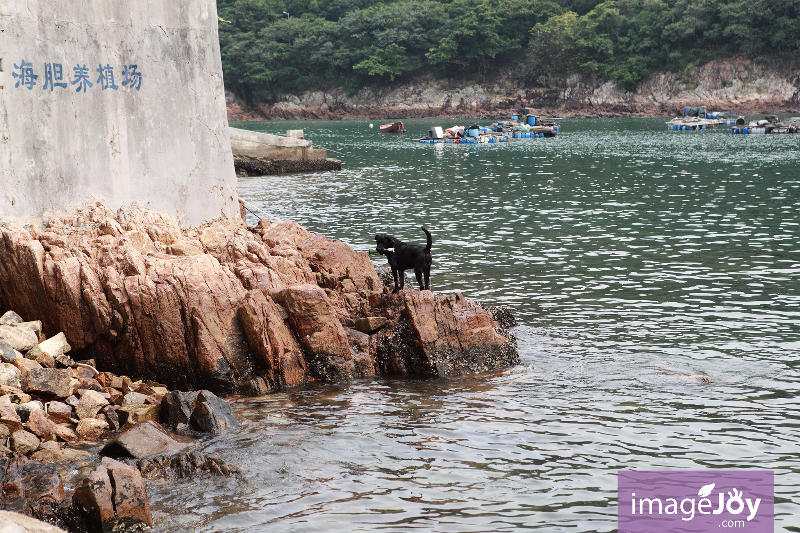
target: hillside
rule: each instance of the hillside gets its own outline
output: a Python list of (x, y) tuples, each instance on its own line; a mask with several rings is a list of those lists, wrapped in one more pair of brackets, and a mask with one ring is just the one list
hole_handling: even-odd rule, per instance
[(220, 34), (225, 85), (239, 108), (259, 115), (297, 117), (295, 106), (314, 114), (383, 114), (382, 107), (396, 108), (398, 116), (469, 111), (472, 106), (506, 108), (520, 104), (581, 112), (616, 113), (650, 113), (666, 105), (672, 108), (684, 101), (693, 105), (700, 99), (717, 99), (728, 107), (795, 107), (800, 45), (800, 0), (606, 0), (388, 0), (376, 3), (363, 0), (219, 0)]

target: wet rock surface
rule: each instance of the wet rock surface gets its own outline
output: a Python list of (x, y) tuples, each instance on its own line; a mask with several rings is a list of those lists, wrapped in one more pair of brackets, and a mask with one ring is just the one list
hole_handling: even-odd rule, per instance
[[(136, 207), (113, 212), (102, 203), (88, 204), (71, 215), (52, 218), (41, 228), (1, 225), (0, 235), (0, 308), (13, 309), (23, 321), (0, 327), (17, 330), (27, 340), (17, 345), (25, 357), (13, 360), (23, 383), (51, 399), (64, 399), (67, 387), (102, 392), (112, 383), (96, 383), (96, 371), (67, 376), (62, 367), (66, 359), (93, 358), (94, 368), (164, 384), (171, 389), (260, 394), (314, 381), (332, 382), (384, 373), (438, 376), (502, 368), (515, 364), (515, 342), (500, 329), (495, 332), (491, 314), (460, 296), (405, 290), (407, 298), (382, 298), (387, 290), (365, 252), (357, 252), (345, 244), (307, 231), (295, 223), (261, 221), (256, 228), (248, 228), (239, 221), (218, 221), (195, 228), (182, 228), (171, 217)], [(356, 343), (346, 330), (365, 329), (363, 318), (386, 325), (365, 332), (376, 339)], [(384, 362), (400, 358), (426, 360), (425, 364), (390, 365)], [(39, 339), (28, 319), (41, 319), (41, 330), (48, 339)], [(401, 343), (384, 341), (401, 334), (407, 338)], [(153, 397), (149, 391), (132, 391)]]
[[(254, 229), (229, 221), (211, 223), (199, 228), (181, 228), (170, 217), (138, 208), (113, 212), (99, 203), (68, 217), (54, 218), (43, 228), (0, 223), (0, 309), (14, 308), (0, 317), (0, 445), (1, 508), (44, 519), (72, 531), (135, 531), (152, 524), (141, 472), (148, 478), (181, 478), (201, 474), (229, 476), (239, 473), (238, 467), (191, 451), (193, 440), (170, 433), (160, 423), (182, 432), (223, 433), (240, 427), (229, 404), (214, 393), (264, 394), (317, 381), (330, 382), (382, 375), (442, 377), (504, 368), (518, 363), (515, 338), (502, 327), (510, 325), (462, 296), (410, 290), (395, 294), (380, 280), (367, 254), (308, 231), (294, 223), (261, 221)], [(75, 487), (64, 487), (57, 468), (60, 463), (72, 463), (85, 472)], [(101, 464), (96, 464), (97, 451), (104, 441)]]

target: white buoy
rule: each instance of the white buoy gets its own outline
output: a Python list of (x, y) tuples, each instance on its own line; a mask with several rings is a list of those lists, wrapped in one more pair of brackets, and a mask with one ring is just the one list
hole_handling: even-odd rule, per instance
[(370, 128), (373, 128), (373, 124), (371, 122), (369, 125)]

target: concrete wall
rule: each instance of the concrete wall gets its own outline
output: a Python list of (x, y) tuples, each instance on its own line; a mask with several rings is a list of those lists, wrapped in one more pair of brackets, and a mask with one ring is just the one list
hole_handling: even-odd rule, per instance
[[(183, 224), (192, 225), (222, 216), (234, 217), (239, 213), (235, 174), (227, 124), (217, 26), (216, 0), (0, 0), (0, 216), (37, 217), (44, 212), (68, 208), (92, 195), (115, 208), (137, 201), (147, 203), (149, 208), (171, 214)], [(79, 68), (84, 66), (87, 83), (83, 83)]]
[(325, 159), (327, 155), (327, 150), (313, 149), (311, 141), (287, 136), (281, 136), (234, 128), (229, 128), (233, 154), (235, 158), (262, 158), (286, 160), (309, 159)]

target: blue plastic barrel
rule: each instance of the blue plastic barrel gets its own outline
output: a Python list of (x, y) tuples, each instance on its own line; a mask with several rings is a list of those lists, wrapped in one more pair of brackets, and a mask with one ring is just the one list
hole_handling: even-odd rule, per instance
[(519, 116), (517, 115), (512, 115), (511, 117), (512, 121), (516, 121), (515, 122), (519, 120)]
[(527, 121), (528, 125), (533, 126), (536, 124), (536, 117), (534, 116), (529, 115), (527, 118)]
[(555, 126), (554, 128), (556, 132), (559, 132), (560, 131), (560, 127), (559, 126)]
[(744, 134), (748, 134), (749, 133), (749, 129), (748, 128), (744, 128), (743, 131)]

